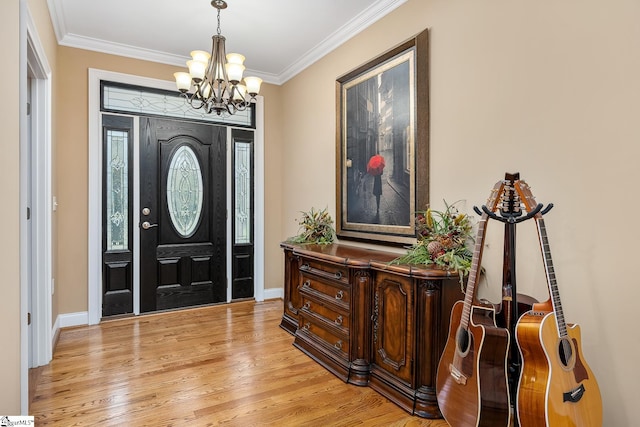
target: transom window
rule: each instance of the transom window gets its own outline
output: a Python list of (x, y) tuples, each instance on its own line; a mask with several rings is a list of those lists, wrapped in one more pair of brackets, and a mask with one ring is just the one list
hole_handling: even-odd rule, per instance
[(189, 119), (219, 124), (223, 124), (255, 128), (255, 106), (226, 117), (213, 114), (207, 114), (202, 110), (192, 108), (179, 93), (162, 90), (102, 81), (101, 86), (102, 97), (101, 102), (101, 110), (111, 112), (122, 112), (136, 114)]

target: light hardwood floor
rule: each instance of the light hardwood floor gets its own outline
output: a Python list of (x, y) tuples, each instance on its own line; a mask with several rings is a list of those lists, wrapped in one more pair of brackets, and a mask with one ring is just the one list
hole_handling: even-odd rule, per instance
[(61, 332), (52, 362), (34, 375), (35, 388), (30, 410), (38, 425), (73, 426), (261, 426), (266, 425), (289, 426), (448, 426), (444, 420), (426, 420), (410, 415), (368, 387), (358, 387), (344, 383), (293, 346), (293, 337), (279, 327), (282, 310), (282, 300), (274, 300), (261, 303), (245, 302), (178, 311), (103, 322), (99, 325), (66, 329)]

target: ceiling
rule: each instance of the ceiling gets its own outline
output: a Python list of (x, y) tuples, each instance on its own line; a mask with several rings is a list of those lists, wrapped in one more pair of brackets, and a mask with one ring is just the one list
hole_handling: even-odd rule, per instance
[[(246, 75), (255, 75), (272, 84), (282, 84), (341, 44), (408, 0), (227, 0), (228, 7), (222, 10), (220, 20), (221, 32), (227, 39), (226, 52), (238, 52), (246, 56)], [(47, 0), (58, 43), (62, 45), (137, 58), (184, 67), (191, 50), (211, 51), (211, 36), (217, 32), (217, 10), (211, 6), (210, 0)]]

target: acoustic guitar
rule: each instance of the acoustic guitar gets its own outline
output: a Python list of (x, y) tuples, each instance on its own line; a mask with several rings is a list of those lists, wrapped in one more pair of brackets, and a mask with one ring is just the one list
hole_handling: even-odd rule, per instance
[[(522, 366), (516, 399), (518, 418), (521, 427), (536, 427), (540, 426), (557, 427), (602, 427), (602, 403), (600, 391), (595, 376), (583, 358), (581, 346), (581, 334), (579, 326), (574, 324), (566, 324), (562, 308), (546, 230), (542, 214), (538, 212), (535, 217), (550, 296), (548, 301), (534, 305), (532, 310), (521, 316), (516, 326), (516, 340), (522, 359)], [(527, 210), (531, 211), (537, 206), (529, 187), (524, 181), (515, 184)]]
[[(470, 426), (495, 427), (508, 426), (511, 418), (510, 401), (507, 374), (507, 358), (510, 340), (510, 335), (507, 329), (497, 327), (495, 321), (495, 308), (478, 304), (475, 297), (475, 289), (478, 279), (478, 272), (481, 262), (488, 214), (484, 213), (479, 222), (464, 301), (457, 301), (452, 308), (448, 335), (444, 350), (439, 361), (436, 382), (436, 393), (440, 411), (447, 422), (453, 427), (466, 427)], [(487, 208), (494, 212), (505, 183), (500, 180), (494, 187), (487, 203)]]

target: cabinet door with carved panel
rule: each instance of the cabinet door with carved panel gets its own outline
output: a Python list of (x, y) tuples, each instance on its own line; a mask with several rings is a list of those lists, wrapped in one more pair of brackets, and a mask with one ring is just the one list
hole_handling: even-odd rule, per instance
[(372, 362), (378, 367), (389, 373), (394, 380), (400, 380), (407, 386), (413, 385), (414, 333), (414, 302), (413, 281), (408, 278), (383, 272), (378, 272), (375, 282), (373, 297), (372, 317), (373, 349)]
[(302, 304), (300, 295), (298, 289), (301, 283), (301, 277), (299, 273), (299, 257), (293, 254), (293, 246), (283, 242), (281, 245), (284, 251), (284, 310), (282, 320), (280, 326), (288, 332), (294, 335), (298, 325), (299, 319), (298, 312)]

